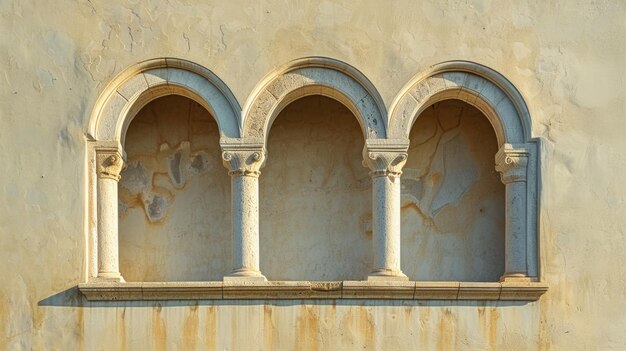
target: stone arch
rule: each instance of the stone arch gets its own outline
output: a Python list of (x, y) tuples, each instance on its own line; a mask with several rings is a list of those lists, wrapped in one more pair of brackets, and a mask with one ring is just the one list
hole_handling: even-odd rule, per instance
[(386, 126), (386, 112), (382, 99), (373, 85), (363, 74), (353, 67), (341, 61), (323, 57), (310, 57), (296, 60), (284, 65), (268, 75), (259, 83), (244, 106), (243, 111), (243, 138), (254, 139), (262, 142), (266, 141), (273, 121), (283, 108), (295, 100), (308, 95), (323, 95), (334, 99), (345, 105), (357, 118), (362, 129), (365, 139), (383, 139), (387, 137)]
[(192, 99), (204, 107), (211, 114), (218, 124), (221, 146), (241, 137), (240, 107), (234, 96), (228, 88), (217, 76), (207, 69), (195, 63), (175, 58), (159, 58), (142, 62), (130, 67), (122, 72), (109, 83), (97, 100), (88, 124), (86, 155), (86, 210), (87, 214), (85, 226), (88, 245), (87, 264), (87, 275), (89, 279), (124, 281), (119, 271), (117, 195), (117, 186), (124, 163), (125, 154), (124, 150), (125, 136), (129, 125), (140, 110), (150, 102), (160, 97), (171, 95), (180, 95)]
[(436, 102), (448, 99), (458, 99), (466, 102), (478, 108), (488, 118), (494, 129), (500, 146), (506, 143), (513, 144), (518, 144), (530, 141), (531, 137), (531, 122), (527, 106), (517, 89), (504, 77), (492, 69), (476, 63), (465, 61), (450, 61), (438, 64), (413, 78), (401, 91), (392, 104), (390, 115), (389, 138), (407, 138), (414, 123), (422, 111)]
[(97, 100), (88, 128), (88, 138), (97, 141), (116, 141), (123, 145), (127, 128), (137, 112), (151, 101), (163, 96), (175, 94), (187, 97), (195, 101), (207, 109), (216, 120), (220, 131), (220, 138), (240, 138), (240, 107), (235, 97), (225, 84), (214, 74), (209, 70), (193, 62), (172, 58), (160, 58), (143, 62), (130, 67), (114, 78)]
[(537, 281), (539, 277), (538, 217), (539, 147), (539, 140), (532, 137), (531, 121), (528, 109), (520, 93), (504, 76), (489, 68), (476, 63), (465, 61), (451, 61), (438, 64), (413, 78), (401, 91), (394, 101), (390, 110), (389, 138), (407, 139), (415, 121), (426, 108), (439, 101), (451, 99), (459, 99), (477, 108), (487, 117), (495, 132), (499, 149), (495, 156), (495, 169), (499, 172), (506, 189), (505, 210), (505, 272), (500, 281), (505, 282), (520, 282)]

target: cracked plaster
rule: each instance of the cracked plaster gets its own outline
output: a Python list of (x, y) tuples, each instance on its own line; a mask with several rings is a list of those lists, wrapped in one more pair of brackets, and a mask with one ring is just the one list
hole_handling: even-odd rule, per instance
[[(331, 345), (339, 349), (406, 350), (419, 349), (518, 350), (621, 350), (626, 342), (624, 283), (625, 218), (623, 212), (626, 196), (623, 175), (626, 171), (624, 101), (625, 5), (619, 1), (513, 1), (509, 2), (407, 1), (380, 2), (268, 0), (243, 4), (236, 2), (190, 2), (0, 1), (0, 158), (5, 166), (0, 169), (0, 232), (0, 255), (3, 266), (0, 293), (0, 348), (11, 350), (46, 349), (98, 350), (104, 345), (118, 349), (324, 349)], [(153, 302), (88, 302), (72, 287), (86, 278), (83, 198), (89, 189), (84, 185), (84, 137), (92, 107), (103, 88), (121, 70), (146, 59), (175, 55), (200, 64), (222, 77), (242, 105), (260, 79), (275, 67), (294, 59), (314, 55), (326, 55), (354, 65), (374, 83), (387, 107), (410, 78), (434, 64), (455, 58), (480, 62), (509, 78), (527, 102), (533, 122), (532, 135), (542, 139), (540, 218), (542, 275), (551, 290), (536, 303), (433, 301), (429, 302), (339, 301), (333, 304), (317, 301), (186, 303), (175, 301)]]
[(127, 281), (167, 281), (220, 279), (230, 269), (230, 225), (228, 215), (229, 211), (230, 183), (226, 170), (221, 164), (217, 124), (207, 111), (190, 99), (178, 96), (171, 96), (155, 100), (142, 109), (129, 128), (126, 146), (129, 166), (122, 172), (119, 186), (121, 206), (125, 209), (120, 218), (120, 268)]
[(408, 161), (403, 170), (402, 213), (402, 264), (405, 274), (416, 280), (427, 280), (496, 281), (504, 271), (503, 261), (504, 223), (504, 187), (493, 167), (492, 156), (498, 150), (495, 134), (486, 117), (476, 109), (461, 101), (454, 100), (437, 103), (425, 110), (418, 118), (410, 134), (411, 142)]

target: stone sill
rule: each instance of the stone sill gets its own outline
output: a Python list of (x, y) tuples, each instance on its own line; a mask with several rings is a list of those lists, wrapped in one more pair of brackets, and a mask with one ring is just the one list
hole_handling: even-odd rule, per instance
[(331, 281), (327, 282), (315, 281), (213, 281), (209, 282), (128, 282), (121, 283), (101, 282), (79, 283), (78, 288), (90, 301), (159, 300), (209, 300), (213, 299), (228, 300), (251, 299), (261, 300), (272, 299), (391, 299), (414, 300), (468, 300), (537, 301), (548, 289), (548, 284), (540, 282), (448, 282), (382, 281)]

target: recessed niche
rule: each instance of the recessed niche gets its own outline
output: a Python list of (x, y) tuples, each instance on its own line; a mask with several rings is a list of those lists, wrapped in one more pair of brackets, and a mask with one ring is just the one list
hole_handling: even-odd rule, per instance
[(495, 133), (487, 118), (476, 108), (459, 100), (445, 100), (429, 107), (420, 114), (411, 130), (408, 160), (403, 170), (402, 181), (402, 269), (412, 280), (497, 281), (504, 271), (505, 188), (494, 168), (494, 156), (498, 150)]
[(260, 178), (260, 260), (261, 270), (269, 280), (362, 280), (372, 268), (371, 197), (371, 180), (368, 174), (369, 170), (362, 165), (363, 133), (355, 116), (341, 103), (323, 96), (308, 96), (295, 101), (282, 110), (272, 125), (267, 146), (268, 158)]
[(128, 130), (124, 147), (127, 154), (127, 168), (122, 172), (119, 187), (119, 230), (120, 270), (126, 281), (195, 281), (220, 280), (231, 268), (230, 207), (230, 179), (221, 162), (218, 125), (208, 111), (191, 99), (175, 95), (171, 95), (154, 100), (144, 107), (133, 120)]

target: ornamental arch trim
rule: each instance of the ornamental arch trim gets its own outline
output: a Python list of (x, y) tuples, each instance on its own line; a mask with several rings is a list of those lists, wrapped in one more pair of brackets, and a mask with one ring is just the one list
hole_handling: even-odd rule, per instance
[(516, 88), (503, 76), (494, 70), (479, 64), (467, 61), (448, 61), (433, 66), (424, 72), (414, 77), (401, 91), (391, 105), (389, 134), (389, 138), (407, 138), (415, 121), (424, 110), (436, 102), (448, 99), (458, 99), (466, 102), (478, 108), (489, 120), (495, 130), (499, 146), (505, 143), (516, 144), (527, 142), (531, 140), (531, 123), (528, 109), (522, 97)]
[[(321, 57), (311, 57), (292, 61), (267, 75), (252, 92), (242, 110), (228, 87), (208, 69), (186, 60), (166, 58), (145, 61), (129, 68), (114, 78), (97, 100), (88, 126), (86, 143), (85, 258), (84, 282), (78, 286), (89, 300), (282, 299), (320, 299), (361, 298), (372, 299), (513, 300), (534, 301), (549, 289), (542, 279), (539, 265), (538, 220), (539, 139), (531, 139), (531, 124), (527, 107), (518, 91), (500, 74), (479, 64), (463, 61), (445, 62), (434, 66), (411, 80), (394, 101), (388, 115), (382, 99), (373, 85), (360, 71), (342, 61)], [(155, 98), (172, 94), (187, 96), (204, 106), (216, 120), (219, 128), (223, 163), (231, 177), (231, 206), (233, 269), (222, 281), (190, 282), (125, 282), (119, 270), (118, 243), (117, 182), (124, 164), (124, 138), (129, 124), (140, 109)], [(265, 146), (272, 123), (281, 110), (290, 103), (306, 95), (324, 95), (345, 104), (359, 121), (364, 136), (363, 163), (369, 168), (372, 182), (372, 230), (374, 251), (373, 270), (364, 280), (325, 282), (294, 281), (280, 282), (268, 281), (259, 269), (259, 205), (258, 178), (266, 157)], [(429, 282), (411, 281), (401, 271), (400, 206), (402, 168), (408, 157), (409, 133), (415, 121), (423, 110), (434, 103), (447, 99), (459, 99), (474, 105), (484, 113), (493, 125), (500, 149), (495, 156), (496, 167), (506, 188), (505, 231), (505, 273), (499, 282)]]
[(268, 137), (269, 131), (274, 120), (283, 108), (297, 99), (310, 95), (323, 95), (334, 99), (342, 103), (356, 116), (361, 127), (365, 139), (383, 139), (387, 138), (386, 125), (386, 110), (382, 99), (372, 83), (360, 72), (355, 68), (343, 62), (334, 59), (322, 57), (309, 57), (292, 61), (268, 74), (256, 87), (244, 106), (243, 111), (243, 138), (251, 140), (257, 140), (265, 143)]
[(166, 95), (181, 95), (189, 98), (200, 104), (210, 112), (217, 122), (221, 138), (240, 138), (240, 113), (241, 109), (236, 99), (225, 83), (209, 70), (199, 65), (189, 61), (173, 58), (160, 58), (142, 62), (126, 69), (111, 81), (97, 100), (88, 126), (88, 139), (99, 141), (116, 141), (123, 145), (127, 128), (134, 117), (149, 102)]
[(541, 274), (539, 260), (538, 199), (540, 159), (540, 140), (532, 137), (531, 119), (526, 103), (517, 89), (501, 74), (483, 65), (467, 61), (450, 61), (437, 64), (411, 79), (400, 92), (392, 104), (390, 110), (388, 137), (406, 141), (416, 120), (425, 109), (437, 102), (450, 99), (458, 99), (478, 108), (489, 120), (495, 132), (499, 150), (495, 156), (495, 168), (500, 174), (506, 189), (505, 212), (505, 271), (501, 281), (541, 281)]
[(193, 62), (174, 58), (158, 58), (139, 63), (128, 68), (115, 77), (106, 87), (97, 100), (90, 118), (86, 136), (86, 198), (85, 202), (86, 214), (85, 225), (87, 248), (86, 276), (87, 280), (98, 278), (115, 281), (124, 281), (119, 272), (117, 210), (117, 185), (126, 155), (124, 149), (126, 131), (136, 114), (150, 102), (160, 97), (171, 95), (180, 95), (192, 99), (209, 111), (218, 124), (221, 146), (240, 137), (240, 106), (232, 93), (224, 83), (211, 71)]

